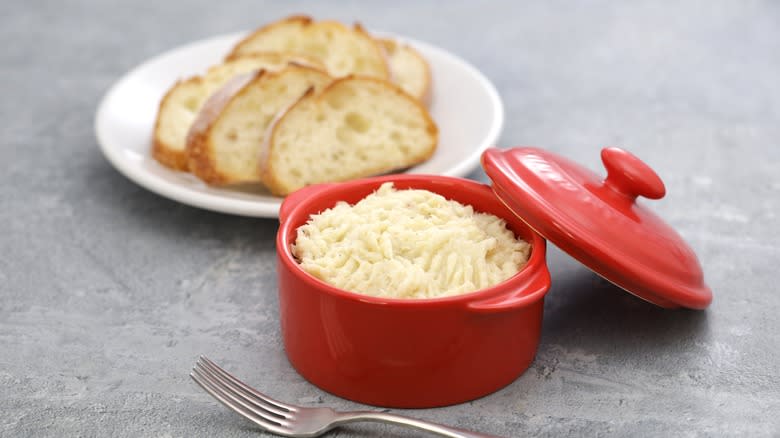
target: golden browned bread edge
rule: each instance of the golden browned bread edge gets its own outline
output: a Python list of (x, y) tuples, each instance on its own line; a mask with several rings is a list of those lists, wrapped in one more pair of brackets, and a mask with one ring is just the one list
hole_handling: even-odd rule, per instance
[[(412, 45), (397, 41), (391, 38), (377, 38), (378, 42), (385, 52), (390, 52), (396, 50), (400, 50), (395, 46), (400, 46), (408, 50), (414, 56), (419, 59), (424, 67), (425, 73), (425, 85), (422, 93), (418, 96), (413, 96), (422, 102), (426, 107), (430, 105), (432, 98), (432, 78), (429, 65), (426, 59)], [(387, 61), (388, 64), (392, 64), (391, 61)], [(389, 59), (389, 54), (385, 57)]]
[[(307, 99), (318, 99), (332, 87), (336, 86), (343, 81), (357, 79), (377, 82), (389, 86), (398, 94), (420, 108), (425, 118), (426, 129), (433, 137), (433, 145), (427, 153), (416, 160), (400, 168), (410, 167), (428, 160), (435, 152), (438, 146), (438, 128), (425, 107), (416, 99), (405, 92), (397, 85), (383, 79), (354, 75), (349, 75), (335, 80), (315, 95), (312, 89), (307, 90), (297, 101), (280, 114), (269, 128), (269, 133), (266, 137), (264, 151), (266, 159), (262, 160), (260, 173), (263, 184), (276, 196), (285, 196), (291, 193), (275, 177), (270, 171), (269, 160), (272, 150), (278, 126), (282, 119), (297, 106)], [(364, 173), (361, 177), (365, 177), (393, 171), (398, 169), (386, 169), (377, 167)], [(335, 180), (329, 182), (339, 182), (344, 180)]]
[(172, 147), (160, 139), (159, 133), (161, 120), (161, 111), (175, 89), (180, 85), (187, 82), (201, 82), (201, 78), (196, 76), (183, 80), (179, 80), (170, 87), (159, 103), (152, 138), (151, 156), (161, 164), (174, 170), (183, 171), (188, 171), (186, 148), (181, 150)]
[(361, 23), (355, 22), (353, 25), (353, 30), (361, 34), (371, 41), (373, 44), (377, 53), (378, 53), (383, 61), (384, 69), (385, 72), (384, 79), (392, 79), (392, 71), (389, 64), (388, 58), (383, 48), (379, 42), (363, 27)]
[(186, 151), (188, 169), (197, 177), (210, 185), (222, 185), (229, 182), (226, 176), (216, 170), (215, 159), (211, 153), (212, 149), (207, 142), (212, 128), (226, 106), (234, 99), (251, 83), (263, 75), (266, 71), (260, 70), (255, 72), (239, 75), (231, 79), (220, 89), (208, 98), (198, 114), (188, 133)]
[(314, 86), (307, 89), (300, 97), (292, 102), (276, 114), (274, 118), (267, 128), (266, 134), (260, 151), (258, 165), (258, 175), (260, 176), (261, 182), (265, 185), (266, 178), (264, 174), (267, 168), (267, 164), (269, 159), (271, 150), (270, 145), (270, 141), (271, 137), (275, 131), (275, 127), (279, 122), (289, 111), (293, 107), (300, 101), (315, 93), (316, 91)]
[(238, 59), (247, 58), (261, 57), (265, 55), (269, 55), (284, 56), (288, 59), (287, 64), (291, 63), (321, 70), (326, 71), (326, 66), (319, 60), (307, 55), (293, 52), (273, 51), (251, 51), (242, 53), (228, 55), (224, 61), (226, 63), (238, 60)]
[(245, 45), (257, 35), (266, 31), (274, 27), (290, 23), (291, 22), (297, 22), (306, 27), (315, 21), (309, 16), (300, 14), (298, 15), (292, 15), (281, 19), (260, 27), (235, 44), (229, 53), (226, 55), (226, 61), (232, 57), (242, 56), (239, 53), (244, 45)]
[(155, 136), (152, 141), (152, 157), (159, 163), (168, 168), (179, 171), (188, 171), (188, 160), (186, 150), (181, 151), (172, 149), (170, 146), (160, 140)]

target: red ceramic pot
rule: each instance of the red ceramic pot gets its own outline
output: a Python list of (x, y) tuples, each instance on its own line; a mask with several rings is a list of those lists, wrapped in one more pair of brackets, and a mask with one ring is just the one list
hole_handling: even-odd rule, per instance
[[(489, 186), (460, 178), (419, 175), (392, 175), (342, 183), (310, 186), (287, 197), (281, 207), (277, 246), (281, 329), (287, 356), (297, 371), (315, 385), (338, 396), (373, 405), (403, 408), (437, 407), (468, 401), (488, 394), (509, 384), (528, 368), (535, 355), (540, 336), (544, 297), (550, 286), (550, 277), (545, 258), (545, 241), (499, 201)], [(329, 285), (303, 271), (291, 253), (297, 230), (310, 216), (335, 205), (337, 201), (358, 202), (389, 180), (399, 189), (425, 189), (505, 219), (514, 233), (533, 245), (530, 260), (518, 274), (493, 287), (461, 295), (432, 299), (388, 299), (353, 293)]]

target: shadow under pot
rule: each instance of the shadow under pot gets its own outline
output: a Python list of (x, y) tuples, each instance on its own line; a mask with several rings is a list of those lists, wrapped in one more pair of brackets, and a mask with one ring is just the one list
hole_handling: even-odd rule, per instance
[[(475, 399), (493, 392), (511, 383), (529, 367), (536, 353), (541, 331), (544, 297), (551, 284), (545, 258), (545, 240), (532, 230), (500, 201), (489, 186), (465, 179), (424, 175), (391, 175), (342, 183), (311, 186), (287, 196), (281, 208), (277, 245), (280, 317), (284, 345), (289, 361), (304, 378), (324, 390), (344, 398), (372, 405), (401, 408), (420, 408), (450, 405)], [(297, 237), (297, 229), (308, 221), (310, 217), (343, 201), (354, 204), (375, 191), (385, 182), (393, 182), (396, 189), (423, 189), (504, 219), (515, 235), (531, 244), (531, 255), (526, 265), (514, 276), (494, 286), (466, 294), (428, 299), (393, 299), (355, 293), (334, 287), (305, 272), (293, 255), (291, 247)]]

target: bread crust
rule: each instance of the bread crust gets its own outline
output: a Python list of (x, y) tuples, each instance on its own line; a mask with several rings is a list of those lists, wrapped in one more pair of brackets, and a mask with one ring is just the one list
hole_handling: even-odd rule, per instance
[(166, 93), (161, 100), (158, 106), (158, 110), (153, 132), (151, 152), (152, 157), (161, 164), (174, 170), (181, 171), (187, 171), (188, 167), (188, 161), (186, 149), (177, 149), (166, 143), (162, 140), (160, 135), (161, 123), (161, 111), (178, 87), (182, 86), (188, 83), (197, 84), (201, 83), (202, 79), (196, 76), (183, 80), (178, 80)]
[[(391, 54), (398, 50), (405, 50), (417, 59), (423, 67), (424, 71), (424, 84), (423, 91), (417, 95), (412, 95), (422, 102), (426, 107), (430, 105), (432, 98), (432, 79), (429, 65), (426, 59), (415, 49), (410, 45), (402, 43), (390, 38), (379, 38), (377, 40), (385, 53), (387, 62), (390, 67), (391, 76), (393, 76)], [(397, 84), (397, 77), (392, 81)]]
[[(350, 75), (335, 80), (325, 87), (318, 93), (314, 93), (310, 90), (302, 96), (283, 113), (281, 113), (269, 128), (269, 134), (266, 138), (266, 148), (267, 158), (272, 155), (279, 126), (285, 117), (297, 107), (306, 103), (307, 100), (314, 99), (316, 104), (321, 104), (322, 97), (330, 90), (347, 81), (371, 81), (387, 87), (394, 91), (395, 93), (418, 107), (425, 120), (426, 130), (433, 138), (432, 147), (425, 153), (417, 159), (401, 168), (410, 167), (428, 160), (436, 151), (438, 144), (438, 128), (428, 112), (421, 102), (402, 90), (398, 85), (382, 79), (364, 76)], [(262, 167), (260, 171), (262, 181), (272, 194), (279, 196), (286, 196), (296, 189), (291, 190), (274, 174), (270, 158), (261, 161)], [(379, 165), (364, 172), (363, 177), (391, 172), (400, 168), (388, 169)], [(339, 182), (342, 180), (334, 180), (328, 182)]]
[(264, 69), (259, 71), (234, 77), (219, 90), (210, 97), (203, 106), (188, 132), (186, 152), (188, 167), (189, 171), (208, 184), (219, 185), (227, 183), (227, 178), (216, 169), (215, 159), (211, 153), (212, 149), (208, 143), (211, 131), (226, 106), (234, 99), (251, 83), (267, 73)]
[(301, 15), (292, 15), (260, 27), (245, 37), (240, 41), (234, 45), (230, 52), (226, 56), (225, 61), (233, 57), (241, 56), (240, 53), (248, 43), (259, 35), (268, 31), (276, 27), (294, 24), (304, 27), (311, 25), (314, 21), (310, 16), (299, 14)]
[(290, 110), (294, 106), (300, 101), (316, 93), (315, 87), (312, 86), (307, 89), (299, 98), (293, 101), (279, 112), (268, 126), (264, 140), (260, 150), (258, 165), (258, 173), (260, 180), (267, 187), (265, 173), (270, 155), (271, 151), (271, 138), (275, 130), (276, 126), (280, 121)]
[(359, 34), (363, 35), (366, 39), (370, 40), (373, 44), (377, 53), (378, 53), (382, 60), (384, 65), (385, 74), (383, 78), (384, 79), (388, 80), (392, 78), (392, 71), (388, 60), (384, 53), (380, 43), (363, 27), (361, 23), (355, 22), (353, 25), (353, 30)]
[(281, 59), (286, 59), (288, 64), (293, 63), (295, 64), (326, 71), (326, 66), (319, 60), (305, 54), (284, 52), (264, 51), (252, 51), (241, 53), (231, 54), (226, 57), (224, 61), (226, 63), (232, 62), (244, 58), (262, 57), (273, 56), (277, 56)]
[(152, 140), (152, 157), (159, 163), (173, 170), (186, 172), (188, 169), (188, 159), (186, 151), (181, 151), (173, 149), (168, 145), (155, 136)]

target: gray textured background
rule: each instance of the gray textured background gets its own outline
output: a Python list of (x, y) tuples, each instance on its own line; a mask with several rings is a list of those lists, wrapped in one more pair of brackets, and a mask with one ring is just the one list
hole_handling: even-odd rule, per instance
[[(478, 66), (496, 85), (506, 104), (507, 122), (500, 145), (536, 145), (557, 151), (598, 170), (600, 146), (621, 144), (650, 163), (667, 182), (668, 196), (652, 206), (686, 237), (699, 256), (716, 300), (706, 312), (660, 310), (611, 287), (553, 247), (549, 261), (555, 283), (547, 298), (541, 348), (531, 369), (507, 388), (477, 401), (447, 408), (411, 412), (417, 417), (509, 436), (778, 436), (780, 432), (780, 290), (777, 286), (780, 236), (780, 1), (608, 2), (398, 2), (259, 2), (246, 0), (218, 6), (214, 1), (178, 2), (3, 1), (0, 5), (0, 225), (0, 436), (257, 436), (251, 424), (222, 408), (188, 380), (187, 373), (199, 353), (206, 353), (273, 396), (308, 405), (326, 404), (345, 409), (359, 406), (324, 393), (300, 378), (287, 363), (280, 341), (273, 256), (276, 222), (227, 216), (179, 205), (141, 189), (114, 171), (100, 154), (92, 129), (94, 109), (103, 93), (123, 73), (147, 58), (192, 40), (253, 27), (292, 12), (364, 22), (366, 26), (404, 34), (449, 49)], [(399, 428), (370, 425), (341, 429), (332, 436), (415, 436)]]

